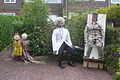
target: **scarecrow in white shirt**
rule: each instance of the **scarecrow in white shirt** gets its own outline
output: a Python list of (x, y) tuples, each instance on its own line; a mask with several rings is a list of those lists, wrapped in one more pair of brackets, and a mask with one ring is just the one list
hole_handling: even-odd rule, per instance
[(68, 63), (68, 65), (73, 66), (71, 67), (75, 67), (74, 63), (73, 62), (77, 54), (74, 50), (72, 44), (70, 37), (69, 31), (65, 28), (63, 26), (65, 22), (64, 18), (60, 17), (56, 17), (58, 18), (55, 20), (56, 29), (54, 29), (52, 36), (52, 43), (53, 49), (53, 53), (59, 56), (59, 67), (63, 69), (65, 68), (63, 64), (62, 64), (64, 52), (64, 50), (68, 52), (70, 55), (70, 59)]

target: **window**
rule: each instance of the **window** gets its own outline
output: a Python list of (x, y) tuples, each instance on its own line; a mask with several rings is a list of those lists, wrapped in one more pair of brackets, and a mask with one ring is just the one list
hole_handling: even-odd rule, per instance
[(46, 2), (51, 3), (61, 3), (61, 0), (45, 0)]
[(25, 2), (29, 2), (34, 0), (25, 0)]
[(4, 0), (4, 3), (16, 3), (16, 0)]
[(111, 3), (114, 4), (120, 4), (120, 0), (111, 0)]
[(15, 17), (15, 13), (0, 13), (0, 15), (14, 15)]
[(88, 0), (82, 0), (85, 1), (90, 1)]
[(90, 1), (88, 0), (70, 0), (70, 2), (77, 2), (86, 1)]
[(94, 0), (97, 1), (106, 1), (104, 0)]
[(57, 15), (49, 15), (49, 19), (47, 20), (50, 20), (55, 21), (55, 20), (57, 17)]

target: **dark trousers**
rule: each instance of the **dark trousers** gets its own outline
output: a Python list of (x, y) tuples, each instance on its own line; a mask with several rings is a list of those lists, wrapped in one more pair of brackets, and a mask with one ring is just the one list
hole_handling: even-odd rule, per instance
[(75, 50), (69, 46), (64, 42), (61, 46), (58, 53), (59, 59), (59, 64), (61, 64), (63, 60), (64, 52), (64, 50), (67, 51), (70, 58), (69, 57), (69, 61), (73, 61), (72, 62), (75, 60), (76, 56), (78, 56)]

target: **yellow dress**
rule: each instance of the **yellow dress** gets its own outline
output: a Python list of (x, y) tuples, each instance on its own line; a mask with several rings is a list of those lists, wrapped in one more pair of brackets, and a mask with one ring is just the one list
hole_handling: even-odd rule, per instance
[(14, 40), (13, 42), (14, 48), (13, 55), (16, 56), (22, 56), (22, 48), (21, 41), (19, 40)]

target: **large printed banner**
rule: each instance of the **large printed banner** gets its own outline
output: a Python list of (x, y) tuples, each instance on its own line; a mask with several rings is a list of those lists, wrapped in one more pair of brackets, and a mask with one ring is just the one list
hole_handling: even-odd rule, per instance
[[(105, 40), (105, 35), (106, 23), (106, 14), (98, 14), (98, 22), (97, 20), (98, 24), (99, 24), (104, 27), (102, 27), (104, 33), (103, 36)], [(98, 57), (98, 48), (94, 45), (91, 52), (90, 57), (90, 58), (94, 57), (94, 59), (98, 59), (99, 55)], [(87, 24), (86, 25), (92, 22), (92, 14), (88, 14), (87, 20)], [(86, 43), (85, 46), (84, 55), (85, 57), (88, 49), (88, 45)], [(103, 44), (103, 49), (104, 47), (105, 41), (104, 39)]]

